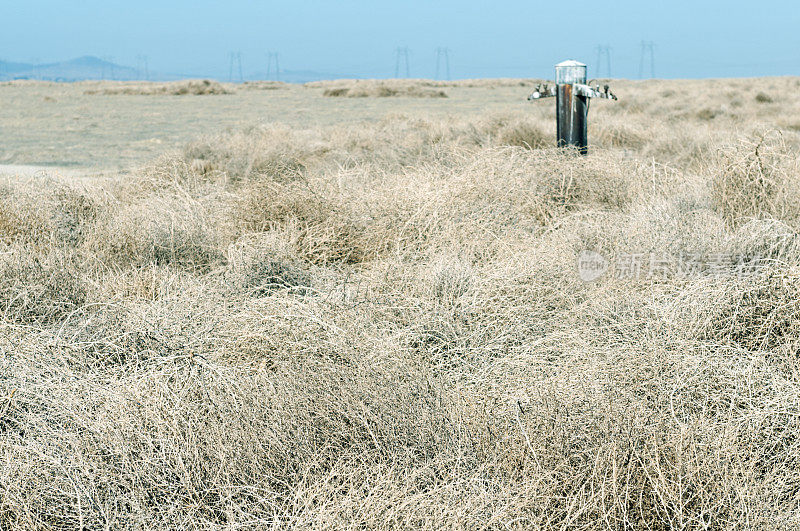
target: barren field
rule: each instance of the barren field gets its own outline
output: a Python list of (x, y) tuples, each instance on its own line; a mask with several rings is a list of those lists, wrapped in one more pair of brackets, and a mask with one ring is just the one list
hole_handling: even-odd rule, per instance
[(278, 84), (0, 83), (0, 529), (410, 529), (785, 529), (800, 525), (800, 79), (612, 82), (618, 102), (594, 101), (590, 109), (590, 155), (554, 149), (554, 100), (526, 103), (532, 79), (442, 83), (423, 81), (338, 81), (296, 86)]

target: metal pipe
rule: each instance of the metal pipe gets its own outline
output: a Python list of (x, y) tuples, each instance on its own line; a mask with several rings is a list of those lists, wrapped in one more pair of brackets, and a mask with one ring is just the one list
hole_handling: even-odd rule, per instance
[(587, 154), (588, 150), (587, 123), (587, 116), (589, 104), (588, 95), (577, 89), (578, 86), (586, 86), (586, 65), (575, 61), (565, 61), (556, 65), (556, 107), (557, 129), (557, 145), (561, 147), (570, 146), (576, 147), (581, 154)]
[(616, 100), (617, 98), (606, 85), (601, 89), (599, 85), (591, 86), (586, 82), (586, 65), (576, 61), (565, 61), (556, 65), (556, 84), (553, 88), (548, 84), (539, 84), (527, 100), (535, 100), (556, 97), (557, 145), (561, 147), (573, 146), (583, 155), (588, 153), (587, 120), (590, 98), (598, 98)]

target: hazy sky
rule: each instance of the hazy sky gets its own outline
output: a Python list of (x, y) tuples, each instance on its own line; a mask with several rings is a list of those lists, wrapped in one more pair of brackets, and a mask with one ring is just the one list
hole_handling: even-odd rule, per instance
[(487, 2), (472, 0), (408, 1), (402, 2), (347, 0), (330, 1), (180, 0), (0, 0), (0, 58), (18, 61), (57, 61), (84, 55), (111, 57), (118, 63), (136, 66), (136, 55), (148, 55), (151, 70), (196, 75), (224, 76), (228, 69), (228, 52), (241, 50), (245, 72), (265, 71), (267, 50), (279, 51), (282, 69), (318, 71), (335, 75), (382, 77), (394, 75), (394, 51), (399, 45), (410, 48), (411, 77), (433, 77), (436, 46), (450, 48), (452, 77), (521, 76), (551, 77), (552, 64), (569, 57), (585, 61), (593, 68), (598, 43), (612, 46), (612, 74), (616, 77), (638, 77), (641, 40), (654, 41), (657, 77), (796, 75), (800, 73), (800, 7), (796, 0), (729, 1), (676, 1), (666, 2), (597, 0), (572, 2), (542, 2), (523, 1)]

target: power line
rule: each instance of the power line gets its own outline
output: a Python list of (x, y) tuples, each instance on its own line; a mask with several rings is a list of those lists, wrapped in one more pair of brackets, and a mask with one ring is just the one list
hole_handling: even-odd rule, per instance
[(404, 63), (405, 67), (405, 77), (409, 78), (410, 76), (409, 55), (409, 51), (408, 47), (398, 47), (395, 51), (395, 78), (400, 78), (401, 63), (405, 62)]
[(440, 67), (442, 60), (444, 60), (446, 76), (446, 80), (450, 80), (450, 67), (449, 54), (450, 50), (446, 47), (436, 47), (436, 79), (441, 79), (440, 74), (441, 69)]
[(644, 76), (645, 61), (649, 51), (650, 67), (650, 77), (655, 79), (655, 64), (654, 57), (655, 43), (652, 41), (642, 41), (641, 44), (640, 63), (639, 70), (639, 78), (643, 80)]

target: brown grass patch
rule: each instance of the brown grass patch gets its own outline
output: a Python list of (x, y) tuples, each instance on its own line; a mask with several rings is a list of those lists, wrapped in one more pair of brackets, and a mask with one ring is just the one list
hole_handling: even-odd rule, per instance
[(388, 97), (433, 98), (447, 98), (448, 96), (444, 90), (440, 90), (416, 86), (406, 86), (396, 87), (389, 85), (380, 83), (374, 84), (361, 83), (351, 87), (340, 87), (325, 89), (322, 96), (329, 97), (339, 97), (356, 98), (377, 97), (381, 98)]
[(719, 155), (713, 169), (711, 197), (714, 206), (727, 222), (733, 225), (737, 225), (751, 218), (759, 218), (770, 217), (795, 222), (800, 214), (800, 182), (796, 158), (781, 139), (763, 137), (756, 142), (743, 144), (735, 148), (730, 148)]
[[(665, 91), (661, 81), (632, 84), (644, 95), (624, 108), (593, 106), (594, 143), (587, 156), (554, 147), (550, 110), (447, 117), (389, 114), (373, 121), (304, 128), (268, 124), (207, 136), (115, 180), (8, 181), (0, 190), (0, 516), (2, 529), (205, 529), (255, 527), (398, 529), (435, 528), (727, 529), (792, 527), (800, 508), (800, 387), (797, 370), (800, 299), (796, 140), (736, 131), (748, 140), (728, 148), (732, 119), (698, 120), (697, 111), (715, 106), (711, 98), (649, 97)], [(678, 273), (647, 276), (650, 260), (679, 260), (693, 253), (760, 256), (767, 267), (749, 276)], [(588, 283), (578, 277), (576, 257), (591, 249), (610, 259), (607, 275)], [(641, 275), (625, 277), (615, 258), (637, 252)], [(755, 114), (753, 100), (736, 112)]]
[(162, 95), (182, 96), (187, 95), (223, 95), (230, 94), (234, 92), (218, 82), (210, 80), (190, 80), (165, 83), (156, 83), (134, 82), (119, 83), (119, 86), (88, 90), (83, 93), (90, 95), (147, 95), (151, 96)]

